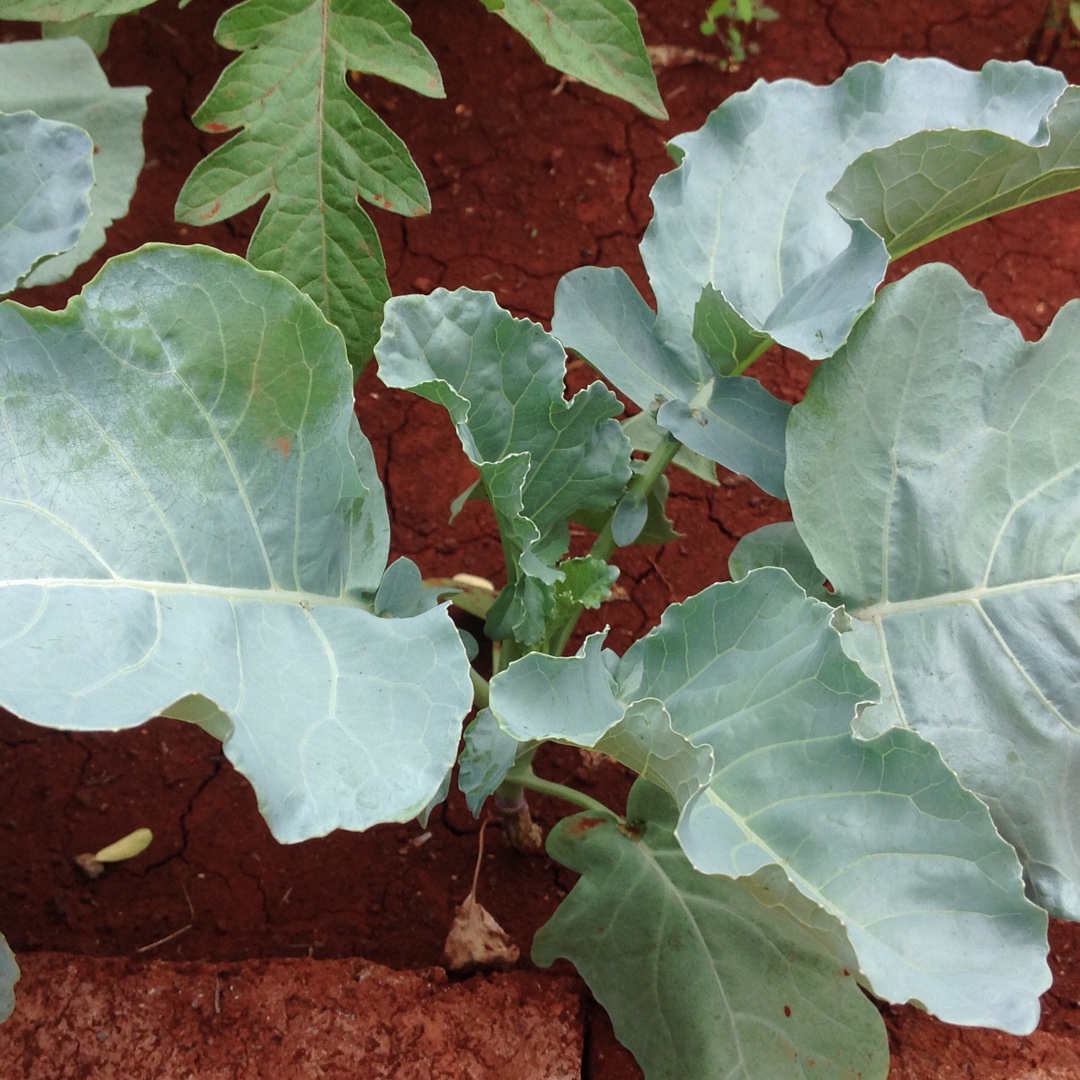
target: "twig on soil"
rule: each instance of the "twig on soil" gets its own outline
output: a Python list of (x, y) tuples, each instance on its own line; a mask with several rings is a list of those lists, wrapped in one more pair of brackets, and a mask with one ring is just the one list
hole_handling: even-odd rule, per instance
[(168, 943), (177, 938), (194, 927), (194, 923), (189, 923), (177, 930), (155, 941), (143, 946), (136, 948), (136, 952), (141, 954)]

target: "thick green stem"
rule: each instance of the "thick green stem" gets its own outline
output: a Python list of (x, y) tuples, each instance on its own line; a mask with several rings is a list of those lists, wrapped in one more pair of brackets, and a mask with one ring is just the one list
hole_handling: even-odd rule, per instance
[(475, 669), (470, 667), (470, 676), (473, 688), (473, 698), (474, 704), (477, 709), (481, 709), (489, 706), (489, 683)]
[(529, 768), (523, 768), (519, 765), (512, 769), (496, 794), (498, 795), (506, 789), (519, 791), (523, 788), (554, 797), (582, 809), (622, 819), (602, 803), (577, 790), (558, 783), (540, 778)]
[(763, 342), (731, 371), (727, 377), (742, 375), (755, 361), (775, 343), (770, 337)]

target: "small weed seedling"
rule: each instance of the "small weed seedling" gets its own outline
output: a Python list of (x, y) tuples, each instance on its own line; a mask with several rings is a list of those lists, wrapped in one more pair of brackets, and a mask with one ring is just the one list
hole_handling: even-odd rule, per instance
[(135, 830), (122, 838), (106, 846), (94, 853), (86, 853), (75, 856), (75, 862), (83, 872), (91, 879), (99, 878), (104, 873), (107, 864), (125, 861), (135, 857), (147, 849), (154, 838), (150, 829), (144, 827)]
[(747, 59), (748, 54), (758, 52), (757, 42), (748, 41), (745, 34), (757, 22), (773, 21), (779, 18), (778, 11), (759, 0), (714, 0), (707, 9), (700, 25), (700, 33), (705, 36), (718, 36), (724, 40), (728, 56), (724, 65), (735, 69)]

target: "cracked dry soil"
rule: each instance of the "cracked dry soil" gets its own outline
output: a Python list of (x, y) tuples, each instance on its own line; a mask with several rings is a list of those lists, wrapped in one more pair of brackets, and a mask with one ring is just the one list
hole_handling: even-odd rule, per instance
[[(491, 289), (514, 313), (547, 322), (557, 279), (580, 263), (621, 264), (645, 288), (636, 244), (650, 216), (649, 187), (669, 165), (664, 139), (701, 125), (710, 109), (757, 78), (799, 77), (824, 84), (859, 60), (934, 54), (975, 69), (989, 59), (1040, 58), (1080, 83), (1080, 51), (1043, 30), (1044, 0), (772, 0), (782, 17), (754, 33), (761, 50), (735, 72), (680, 58), (679, 50), (717, 50), (696, 30), (706, 0), (638, 0), (646, 41), (670, 47), (658, 78), (671, 119), (657, 123), (579, 84), (565, 83), (476, 0), (407, 0), (403, 5), (442, 68), (448, 97), (434, 102), (370, 78), (355, 87), (406, 140), (432, 190), (433, 214), (408, 221), (374, 209), (396, 293), (462, 285)], [(47, 950), (95, 956), (197, 961), (220, 965), (249, 958), (366, 958), (401, 970), (437, 965), (453, 909), (470, 887), (478, 826), (455, 794), (424, 830), (412, 823), (278, 847), (266, 831), (249, 787), (223, 759), (218, 744), (195, 728), (161, 720), (118, 734), (66, 735), (2, 716), (0, 731), (0, 924), (18, 954)], [(257, 218), (254, 212), (202, 231), (173, 222), (172, 204), (191, 166), (219, 139), (197, 132), (188, 120), (231, 55), (212, 43), (211, 32), (223, 0), (205, 0), (182, 11), (162, 2), (119, 21), (103, 63), (113, 83), (152, 86), (146, 133), (148, 160), (130, 215), (111, 229), (106, 250), (70, 283), (17, 298), (59, 308), (110, 256), (148, 241), (207, 242), (242, 254)], [(357, 385), (358, 413), (378, 456), (393, 516), (395, 555), (409, 555), (427, 576), (466, 571), (499, 579), (500, 549), (484, 506), (473, 502), (448, 526), (449, 503), (473, 478), (446, 418), (432, 404), (383, 388), (371, 366)], [(1029, 1039), (942, 1026), (910, 1008), (885, 1008), (897, 1080), (1041, 1078), (1080, 1076), (1080, 934), (1066, 924), (1051, 927), (1053, 987), (1044, 1000), (1042, 1025)], [(714, 489), (675, 474), (670, 511), (683, 537), (669, 546), (622, 552), (618, 596), (582, 632), (609, 621), (618, 651), (658, 620), (664, 607), (711, 582), (739, 536), (784, 514), (784, 506), (729, 474)], [(905, 258), (897, 274), (931, 258), (952, 262), (1031, 338), (1039, 336), (1061, 304), (1080, 293), (1080, 197), (1073, 194), (989, 221)], [(572, 884), (572, 875), (543, 859), (518, 856), (492, 837), (480, 877), (480, 898), (524, 951), (519, 966), (533, 983), (552, 977), (530, 967), (527, 943)], [(619, 806), (630, 782), (616, 767), (556, 747), (538, 763), (542, 772)], [(599, 1080), (641, 1076), (629, 1055), (614, 1042), (601, 1009), (587, 1003), (584, 1075)], [(89, 882), (72, 859), (144, 824), (155, 831), (146, 854)], [(776, 349), (758, 367), (773, 391), (796, 400), (806, 385), (810, 366), (799, 357)], [(537, 798), (537, 820), (549, 828), (565, 809)], [(575, 389), (590, 377), (575, 360), (568, 379)], [(26, 26), (6, 24), (7, 36), (31, 36)]]

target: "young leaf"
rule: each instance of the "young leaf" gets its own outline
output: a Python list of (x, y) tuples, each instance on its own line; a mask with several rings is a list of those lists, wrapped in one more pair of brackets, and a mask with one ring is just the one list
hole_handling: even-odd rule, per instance
[(377, 615), (405, 618), (420, 614), (438, 606), (441, 589), (424, 584), (418, 566), (407, 558), (399, 558), (389, 566), (383, 576), (374, 600), (374, 610)]
[(615, 759), (630, 768), (641, 777), (665, 789), (681, 807), (707, 783), (713, 775), (715, 764), (712, 749), (707, 745), (695, 745), (687, 738), (674, 730), (670, 716), (660, 700), (643, 699), (627, 707), (621, 719), (593, 744), (593, 748)]
[(617, 1037), (632, 1051), (650, 1080), (684, 1080), (689, 1077), (767, 1077), (771, 1080), (802, 1080), (807, 1076), (855, 1076), (883, 1080), (889, 1067), (884, 1027), (875, 1007), (861, 992), (852, 973), (807, 924), (822, 917), (802, 898), (798, 918), (781, 903), (769, 901), (767, 872), (743, 882), (703, 875), (692, 868), (673, 836), (678, 811), (665, 793), (640, 780), (630, 792), (626, 814), (633, 832), (622, 831), (613, 819), (585, 812), (560, 822), (548, 837), (549, 855), (583, 875), (549, 921), (535, 936), (532, 958), (545, 967), (561, 955), (571, 959), (611, 1017)]
[(484, 801), (496, 791), (525, 745), (505, 732), (489, 709), (480, 709), (472, 722), (466, 727), (464, 735), (464, 748), (459, 758), (459, 787), (465, 795), (467, 804), (474, 816), (479, 816)]
[(629, 445), (614, 417), (622, 408), (615, 396), (597, 381), (568, 401), (564, 399), (565, 353), (559, 344), (537, 324), (515, 318), (498, 306), (492, 294), (438, 289), (430, 295), (396, 297), (387, 304), (382, 336), (375, 351), (381, 379), (389, 386), (407, 388), (446, 407), (456, 425), (463, 448), (480, 472), (508, 552), (510, 581), (489, 616), (489, 634), (530, 643), (539, 639), (554, 605), (553, 586), (562, 576), (555, 566), (570, 545), (568, 523), (581, 509), (606, 510), (621, 496), (630, 476)]
[(1080, 919), (1080, 808), (1071, 796), (1080, 746), (1076, 687), (1080, 681), (1080, 551), (1075, 540), (1080, 531), (1080, 430), (1075, 421), (1080, 402), (1080, 307), (1069, 303), (1040, 342), (1028, 345), (1012, 323), (990, 312), (984, 298), (947, 267), (929, 265), (884, 291), (845, 349), (815, 373), (805, 404), (796, 408), (789, 431), (791, 504), (800, 533), (853, 619), (853, 650), (882, 687), (883, 702), (862, 716), (859, 729), (871, 734), (893, 725), (914, 728), (935, 744), (962, 782), (986, 800), (1003, 835), (1019, 850), (1036, 900), (1056, 916)]
[(505, 0), (494, 8), (485, 0), (485, 4), (524, 36), (546, 62), (582, 82), (630, 102), (649, 116), (666, 120), (667, 114), (660, 96), (633, 5), (626, 0)]
[(144, 160), (141, 133), (148, 87), (110, 87), (91, 48), (77, 37), (58, 40), (17, 42), (0, 46), (0, 110), (11, 113), (29, 109), (44, 118), (68, 123), (85, 130), (93, 141), (94, 184), (90, 194), (90, 216), (74, 247), (39, 263), (21, 284), (28, 287), (62, 281), (104, 244), (106, 228), (126, 213)]
[(515, 661), (490, 681), (490, 708), (503, 730), (519, 741), (553, 739), (590, 747), (623, 716), (623, 708), (615, 699), (612, 680), (602, 656), (603, 633), (590, 634), (575, 656), (559, 657), (533, 652)]
[(610, 597), (613, 586), (619, 575), (619, 569), (595, 557), (587, 556), (567, 559), (559, 564), (563, 577), (555, 586), (556, 605), (568, 612), (579, 605), (588, 609), (596, 609)]
[(41, 258), (65, 251), (75, 244), (90, 214), (89, 193), (94, 181), (92, 158), (93, 144), (87, 132), (75, 126), (42, 119), (29, 111), (12, 115), (0, 114), (0, 293), (9, 292)]
[(368, 447), (353, 417), (352, 379), (340, 333), (284, 279), (212, 249), (152, 247), (112, 261), (63, 313), (0, 304), (0, 398), (4, 403), (4, 436), (0, 448), (0, 539), (5, 555), (0, 591), (0, 702), (33, 722), (75, 730), (130, 728), (163, 711), (201, 723), (224, 741), (225, 754), (252, 782), (272, 832), (284, 842), (413, 816), (422, 810), (449, 774), (472, 693), (464, 647), (443, 608), (402, 619), (378, 618), (357, 592), (377, 582), (387, 557), (385, 509)]
[(671, 143), (680, 166), (657, 181), (652, 196), (656, 211), (640, 248), (658, 305), (655, 317), (626, 279), (615, 272), (583, 267), (564, 278), (557, 291), (553, 332), (600, 371), (691, 448), (751, 478), (773, 494), (783, 494), (775, 463), (784, 453), (777, 431), (787, 409), (752, 396), (741, 378), (717, 380), (707, 410), (688, 406), (714, 372), (741, 371), (771, 339), (819, 359), (840, 347), (882, 280), (890, 256), (982, 216), (1080, 185), (1080, 154), (1076, 149), (1080, 115), (1076, 97), (1058, 73), (1023, 64), (988, 63), (981, 73), (964, 72), (941, 61), (892, 59), (885, 64), (859, 63), (828, 88), (792, 80), (759, 84), (726, 100), (701, 129)]
[(910, 731), (893, 731), (865, 744), (851, 736), (857, 706), (872, 697), (873, 686), (842, 650), (832, 607), (808, 598), (783, 570), (763, 568), (737, 583), (717, 584), (666, 611), (659, 626), (629, 649), (615, 672), (621, 700), (656, 699), (665, 706), (675, 731), (714, 752), (716, 767), (706, 787), (684, 804), (676, 835), (690, 860), (701, 872), (743, 877), (775, 863), (801, 892), (843, 923), (869, 987), (890, 1001), (916, 1001), (946, 1020), (1028, 1033), (1039, 1018), (1038, 995), (1049, 986), (1045, 913), (1026, 899), (1016, 854), (997, 834), (986, 808), (943, 764), (935, 748)]
[(444, 95), (436, 63), (410, 29), (410, 19), (389, 0), (246, 0), (223, 15), (214, 34), (222, 46), (244, 53), (227, 68), (193, 119), (206, 131), (243, 130), (197, 165), (177, 198), (177, 219), (201, 226), (233, 215), (270, 195), (247, 255), (257, 267), (278, 271), (313, 298), (330, 321), (342, 329), (357, 373), (369, 359), (389, 292), (382, 253), (373, 224), (357, 203), (358, 198), (408, 216), (427, 212), (431, 206), (424, 181), (402, 141), (347, 87), (346, 71), (376, 74), (428, 96)]
[[(679, 353), (660, 340), (655, 331), (656, 315), (643, 300), (624, 271), (616, 268), (583, 267), (564, 276), (557, 285), (552, 331), (566, 347), (577, 352), (619, 387), (624, 393), (692, 451), (746, 475), (771, 494), (783, 497), (784, 433), (790, 407), (773, 396), (755, 379), (735, 375), (715, 380), (713, 367), (690, 351)], [(705, 402), (699, 396), (711, 380), (713, 384)]]

